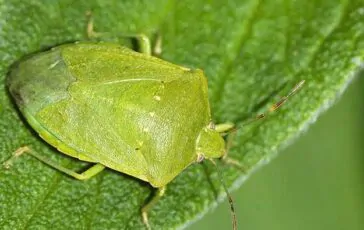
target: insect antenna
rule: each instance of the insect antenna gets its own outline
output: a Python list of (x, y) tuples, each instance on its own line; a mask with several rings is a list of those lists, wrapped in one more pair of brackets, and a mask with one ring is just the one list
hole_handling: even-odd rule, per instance
[(297, 83), (294, 87), (290, 92), (279, 101), (272, 106), (271, 107), (269, 110), (269, 112), (272, 112), (276, 110), (281, 106), (287, 101), (289, 97), (296, 93), (303, 85), (305, 82), (305, 80), (300, 81), (298, 84)]
[(232, 221), (233, 230), (237, 230), (237, 220), (234, 205), (233, 199), (232, 198), (223, 180), (223, 177), (221, 172), (220, 169), (216, 163), (213, 159), (208, 158), (213, 164), (217, 170), (218, 175), (221, 183), (228, 198), (229, 203), (230, 205), (230, 209), (231, 213)]
[(238, 127), (235, 128), (231, 130), (229, 130), (229, 133), (235, 131), (241, 127), (256, 121), (261, 119), (265, 118), (273, 112), (278, 109), (285, 103), (286, 103), (290, 96), (291, 97), (293, 95), (304, 85), (305, 81), (306, 80), (301, 80), (300, 82), (295, 85), (287, 95), (283, 97), (277, 102), (270, 107), (266, 112), (259, 114), (256, 116), (248, 120)]
[[(305, 82), (305, 80), (302, 80), (292, 88), (292, 89), (286, 96), (282, 97), (279, 101), (274, 104), (264, 113), (259, 114), (251, 119), (245, 122), (239, 127), (232, 127), (226, 130), (222, 134), (223, 136), (228, 135), (227, 146), (227, 153), (232, 144), (232, 140), (231, 135), (235, 135), (238, 129), (246, 125), (261, 119), (266, 118), (270, 114), (279, 108), (285, 103), (287, 102), (288, 98), (295, 94), (303, 85)], [(209, 159), (215, 166), (217, 170), (219, 178), (227, 196), (229, 201), (232, 219), (233, 230), (237, 230), (237, 222), (235, 210), (233, 201), (223, 180), (222, 174), (219, 168), (216, 163), (213, 159)], [(245, 168), (237, 161), (232, 158), (228, 157), (225, 155), (222, 159), (224, 163), (232, 165), (236, 167), (245, 172)]]
[[(258, 120), (266, 118), (266, 117), (279, 108), (286, 102), (287, 102), (288, 98), (295, 94), (303, 85), (305, 82), (305, 80), (302, 80), (292, 88), (290, 92), (285, 96), (283, 97), (277, 102), (270, 107), (266, 112), (259, 114), (253, 118), (249, 119), (242, 124), (238, 126), (232, 127), (226, 130), (222, 135), (227, 137), (226, 152), (228, 153), (233, 144), (233, 140), (238, 130), (243, 127)], [(236, 160), (232, 158), (227, 156), (227, 154), (224, 155), (222, 159), (224, 163), (231, 165), (238, 168), (240, 170), (245, 173), (246, 169)]]

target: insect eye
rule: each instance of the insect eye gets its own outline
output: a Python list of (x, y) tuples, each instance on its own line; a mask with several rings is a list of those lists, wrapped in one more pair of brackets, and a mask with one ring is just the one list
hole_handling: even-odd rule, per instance
[(202, 154), (198, 154), (197, 159), (198, 164), (199, 163), (203, 161), (205, 158), (206, 157)]

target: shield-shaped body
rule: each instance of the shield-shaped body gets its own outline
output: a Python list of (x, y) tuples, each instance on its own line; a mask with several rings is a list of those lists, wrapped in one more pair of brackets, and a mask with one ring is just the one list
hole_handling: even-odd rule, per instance
[[(161, 187), (168, 183), (186, 167), (197, 160), (199, 152), (196, 150), (201, 131), (210, 123), (210, 110), (208, 100), (206, 79), (201, 70), (190, 70), (153, 57), (141, 54), (118, 45), (105, 43), (78, 43), (61, 46), (26, 59), (13, 69), (8, 78), (9, 89), (20, 109), (30, 124), (44, 140), (66, 154), (84, 161), (94, 162), (149, 182), (156, 187)], [(219, 143), (218, 156), (223, 155), (223, 141), (221, 137)]]

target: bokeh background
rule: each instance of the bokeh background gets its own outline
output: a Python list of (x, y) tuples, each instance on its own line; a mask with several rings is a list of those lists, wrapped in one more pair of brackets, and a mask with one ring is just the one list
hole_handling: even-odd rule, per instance
[[(232, 194), (236, 203), (239, 229), (250, 230), (364, 230), (364, 105), (363, 101), (364, 93), (364, 74), (360, 74), (349, 86), (337, 103), (318, 118), (316, 122), (300, 137), (291, 145), (281, 152), (277, 158), (259, 170), (238, 190)], [(229, 208), (226, 201), (197, 222), (187, 228), (191, 230), (216, 229), (231, 229)]]

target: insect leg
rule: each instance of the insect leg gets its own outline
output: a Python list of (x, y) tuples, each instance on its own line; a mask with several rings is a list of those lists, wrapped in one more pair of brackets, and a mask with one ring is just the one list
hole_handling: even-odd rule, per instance
[(85, 180), (90, 178), (94, 176), (100, 172), (105, 168), (105, 166), (100, 164), (96, 164), (91, 167), (82, 173), (77, 173), (58, 164), (42, 156), (35, 151), (26, 146), (20, 148), (16, 150), (11, 158), (3, 163), (4, 167), (9, 169), (11, 165), (13, 160), (18, 157), (24, 153), (30, 154), (31, 155), (39, 160), (45, 164), (50, 166), (68, 175), (80, 180)]
[(122, 37), (129, 37), (133, 38), (137, 40), (140, 51), (140, 52), (148, 55), (152, 55), (152, 50), (150, 40), (146, 35), (142, 34), (123, 34)]
[(157, 57), (161, 55), (162, 51), (162, 37), (158, 31), (156, 37), (156, 38), (154, 43), (152, 52), (153, 56), (157, 56)]
[(232, 142), (236, 134), (237, 129), (236, 129), (234, 124), (230, 123), (224, 123), (220, 124), (217, 124), (214, 129), (222, 135), (228, 135), (227, 138), (226, 145), (225, 154), (221, 159), (225, 164), (229, 164), (234, 166), (238, 168), (244, 172), (246, 171), (244, 167), (236, 160), (232, 158), (228, 157), (228, 152), (232, 145)]
[(243, 172), (245, 172), (247, 171), (245, 167), (237, 160), (228, 156), (229, 151), (232, 146), (233, 140), (235, 138), (237, 129), (233, 129), (229, 134), (227, 138), (226, 145), (226, 151), (225, 155), (221, 158), (222, 162), (226, 164), (231, 165), (237, 168)]
[(152, 229), (151, 228), (149, 224), (148, 217), (148, 213), (149, 211), (161, 197), (165, 194), (166, 186), (164, 186), (160, 188), (156, 191), (156, 193), (152, 199), (144, 206), (143, 206), (141, 210), (142, 214), (143, 223), (145, 224), (148, 230)]
[(221, 124), (216, 124), (215, 126), (215, 130), (221, 134), (228, 133), (232, 131), (234, 131), (234, 128), (236, 126), (232, 123), (223, 123)]
[[(136, 39), (137, 42), (139, 47), (140, 52), (148, 55), (152, 55), (152, 51), (150, 39), (145, 35), (143, 34), (121, 34), (116, 36), (119, 36), (117, 37), (131, 38)], [(103, 33), (95, 32), (94, 27), (93, 19), (91, 11), (86, 11), (86, 15), (88, 19), (87, 28), (86, 33), (87, 31), (87, 36), (89, 39), (101, 37), (107, 34)], [(156, 42), (153, 52), (154, 53), (158, 55), (161, 51), (161, 41), (160, 36), (158, 36)], [(110, 33), (107, 33), (109, 35), (110, 37)]]

